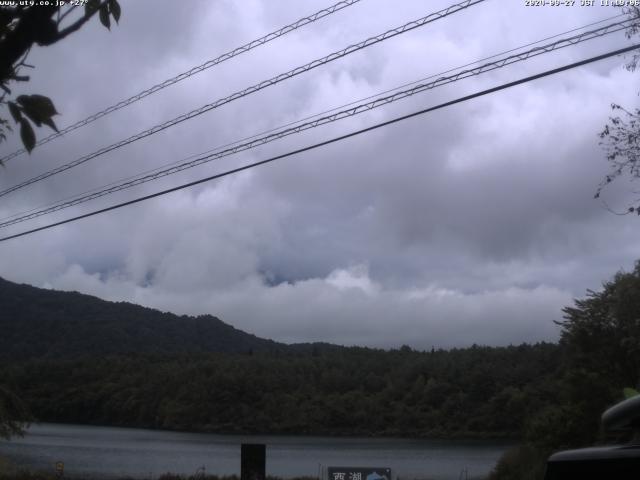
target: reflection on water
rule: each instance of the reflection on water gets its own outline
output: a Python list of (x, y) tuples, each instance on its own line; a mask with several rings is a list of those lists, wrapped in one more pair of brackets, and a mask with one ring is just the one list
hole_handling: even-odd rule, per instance
[(370, 438), (342, 438), (320, 437), (219, 435), (170, 432), (134, 429), (46, 424), (33, 425), (25, 437), (8, 442), (0, 441), (0, 454), (11, 459), (16, 463), (36, 469), (51, 470), (57, 460), (65, 463), (65, 476), (155, 478), (165, 472), (193, 475), (203, 465), (207, 474), (227, 475), (240, 473), (240, 443), (265, 443), (267, 447), (267, 474), (282, 477), (305, 476), (317, 476), (321, 467), (334, 466), (364, 466), (391, 467), (394, 478), (407, 479), (457, 479), (461, 471), (466, 468), (470, 478), (482, 477), (488, 473), (508, 445), (499, 443)]

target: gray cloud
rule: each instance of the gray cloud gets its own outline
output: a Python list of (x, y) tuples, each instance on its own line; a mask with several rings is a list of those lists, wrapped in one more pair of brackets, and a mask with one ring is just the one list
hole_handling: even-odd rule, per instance
[[(596, 135), (606, 121), (610, 103), (637, 104), (635, 77), (622, 69), (619, 57), (478, 99), (219, 181), (0, 245), (0, 275), (8, 279), (54, 288), (77, 290), (113, 300), (125, 300), (179, 313), (211, 313), (249, 332), (283, 341), (327, 341), (378, 346), (411, 345), (418, 348), (480, 344), (502, 344), (557, 339), (561, 308), (640, 257), (637, 220), (611, 215), (592, 196), (607, 167)], [(600, 8), (529, 9), (516, 2), (486, 3), (233, 103), (0, 200), (0, 217), (77, 193), (492, 54), (610, 16), (617, 10)], [(254, 2), (241, 6), (234, 2), (123, 2), (122, 23), (108, 32), (95, 22), (57, 46), (34, 50), (31, 61), (38, 66), (25, 90), (49, 94), (64, 115), (57, 121), (62, 126), (324, 6), (324, 2)], [(303, 63), (447, 5), (447, 2), (403, 2), (397, 6), (378, 0), (363, 0), (360, 4), (184, 82), (9, 163), (0, 176), (2, 188)], [(422, 94), (390, 106), (79, 207), (7, 230), (15, 232), (254, 161), (626, 44), (623, 35), (572, 48)], [(612, 205), (623, 205), (630, 191), (622, 184), (605, 193)], [(13, 137), (3, 148), (8, 152), (19, 144)]]

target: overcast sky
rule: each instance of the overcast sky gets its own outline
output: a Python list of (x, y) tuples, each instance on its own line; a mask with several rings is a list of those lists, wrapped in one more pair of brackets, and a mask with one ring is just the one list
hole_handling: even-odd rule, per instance
[[(613, 101), (634, 108), (638, 102), (638, 76), (623, 69), (624, 57), (616, 57), (457, 105), (226, 178), (126, 208), (0, 244), (0, 277), (41, 287), (79, 291), (110, 300), (127, 301), (181, 314), (212, 314), (242, 330), (284, 342), (326, 341), (351, 345), (428, 348), (557, 340), (562, 308), (640, 258), (638, 217), (611, 215), (593, 195), (608, 167), (598, 140)], [(0, 219), (74, 195), (305, 117), (620, 13), (612, 7), (528, 7), (523, 0), (491, 0), (358, 52), (227, 105), (0, 199)], [(50, 95), (61, 114), (56, 120), (61, 128), (179, 73), (331, 4), (331, 0), (157, 1), (122, 1), (122, 19), (109, 33), (96, 19), (56, 46), (32, 49), (32, 81), (15, 91)], [(290, 69), (448, 6), (449, 1), (366, 0), (166, 89), (8, 163), (0, 173), (2, 189)], [(630, 44), (619, 33), (417, 95), (406, 100), (98, 200), (2, 230), (4, 236), (253, 162), (503, 83)], [(616, 181), (602, 196), (614, 208), (623, 209), (633, 197), (630, 184)], [(21, 146), (16, 135), (0, 146), (3, 156)]]

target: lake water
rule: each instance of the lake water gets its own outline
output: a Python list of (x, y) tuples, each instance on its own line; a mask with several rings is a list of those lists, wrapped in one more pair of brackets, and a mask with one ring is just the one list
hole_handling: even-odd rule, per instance
[(207, 474), (230, 475), (240, 473), (240, 443), (263, 443), (267, 445), (267, 474), (281, 477), (316, 476), (328, 466), (391, 467), (394, 479), (458, 479), (462, 470), (467, 469), (469, 478), (481, 478), (488, 474), (508, 445), (496, 443), (375, 438), (350, 438), (275, 436), (250, 436), (183, 433), (137, 429), (97, 427), (53, 424), (38, 424), (31, 427), (26, 436), (9, 442), (0, 440), (0, 455), (8, 458), (15, 463), (29, 468), (53, 471), (55, 462), (64, 461), (64, 472), (66, 477), (81, 476), (86, 478), (113, 477), (132, 477), (140, 479), (154, 479), (166, 472), (192, 475), (203, 465)]

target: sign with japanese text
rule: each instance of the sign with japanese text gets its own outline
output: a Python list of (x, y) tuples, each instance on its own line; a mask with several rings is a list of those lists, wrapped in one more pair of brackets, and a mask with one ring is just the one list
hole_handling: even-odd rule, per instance
[(355, 467), (328, 467), (327, 471), (328, 473), (328, 480), (391, 480), (391, 468)]

